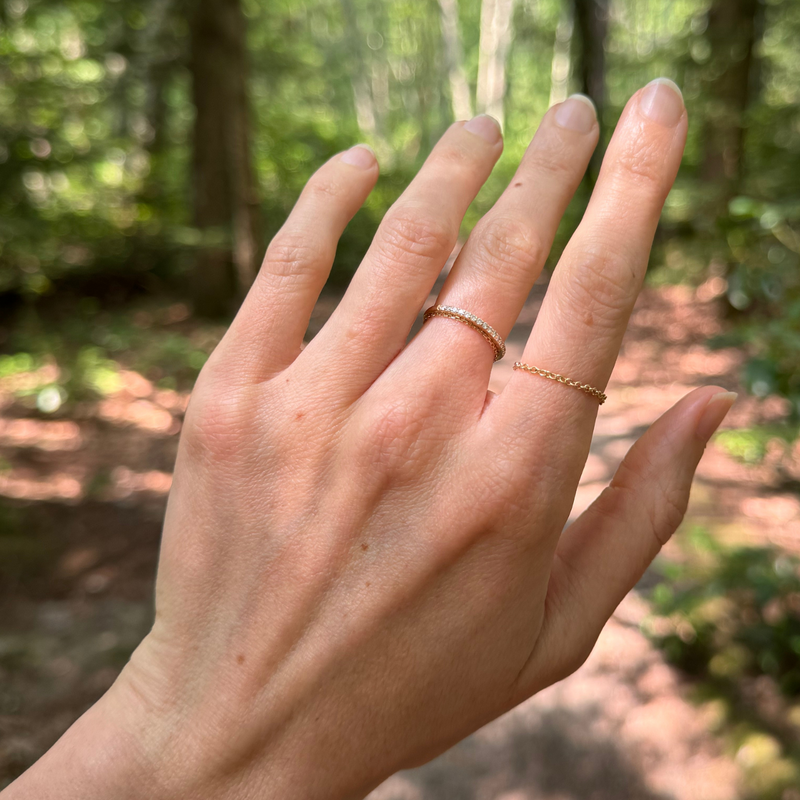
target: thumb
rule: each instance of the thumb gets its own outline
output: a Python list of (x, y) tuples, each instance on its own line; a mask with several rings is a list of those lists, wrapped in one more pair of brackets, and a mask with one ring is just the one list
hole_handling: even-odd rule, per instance
[(693, 477), (707, 442), (719, 426), (738, 395), (713, 386), (698, 389), (686, 396), (657, 420), (629, 451), (609, 485), (587, 510), (563, 533), (556, 550), (547, 597), (547, 612), (532, 662), (539, 661), (538, 667), (530, 663), (537, 690), (568, 675), (580, 666), (590, 653), (603, 627), (617, 606), (636, 583), (683, 519), (687, 506)]

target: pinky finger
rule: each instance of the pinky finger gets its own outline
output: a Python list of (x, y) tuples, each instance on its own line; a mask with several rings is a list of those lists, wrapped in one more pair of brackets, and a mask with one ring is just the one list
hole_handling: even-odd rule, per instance
[(270, 377), (288, 366), (299, 354), (312, 311), (331, 269), (339, 239), (348, 223), (365, 201), (375, 184), (379, 170), (374, 154), (365, 145), (358, 145), (332, 158), (313, 175), (303, 190), (293, 210), (268, 247), (261, 269), (240, 310), (214, 356), (222, 370), (227, 363), (238, 380), (258, 382)]
[(570, 674), (588, 657), (604, 625), (628, 592), (633, 588), (662, 547), (678, 527), (686, 511), (693, 477), (707, 442), (723, 420), (736, 398), (735, 394), (716, 387), (704, 387), (689, 394), (657, 420), (629, 451), (610, 484), (586, 511), (564, 532), (558, 545), (548, 588), (547, 613), (539, 640), (526, 670), (536, 684), (535, 691)]

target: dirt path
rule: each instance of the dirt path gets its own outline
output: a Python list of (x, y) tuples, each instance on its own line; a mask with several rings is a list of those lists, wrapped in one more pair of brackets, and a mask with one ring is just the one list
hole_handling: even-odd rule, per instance
[[(0, 525), (13, 530), (11, 551), (1, 554), (7, 566), (0, 607), (0, 787), (32, 762), (110, 683), (147, 627), (160, 524), (186, 396), (157, 390), (141, 376), (127, 372), (122, 391), (67, 418), (44, 419), (19, 407), (10, 384), (0, 386), (0, 456), (7, 468), (0, 470)], [(688, 688), (638, 630), (647, 605), (633, 592), (608, 625), (589, 661), (576, 675), (532, 699), (422, 769), (397, 775), (373, 793), (373, 800), (704, 800), (740, 799), (739, 768), (713, 735), (713, 715), (688, 703)], [(576, 514), (600, 492), (631, 443), (661, 412), (694, 386), (713, 382), (736, 390), (741, 356), (731, 349), (709, 353), (704, 341), (719, 330), (712, 290), (695, 296), (682, 289), (646, 290), (638, 304), (597, 425), (596, 437), (575, 504)], [(700, 469), (688, 521), (708, 524), (719, 536), (796, 546), (800, 540), (800, 501), (776, 488), (770, 466), (744, 467), (712, 445)], [(519, 356), (543, 295), (541, 287), (534, 292), (508, 342), (508, 356), (496, 366), (491, 388), (500, 390)], [(781, 404), (742, 398), (726, 424), (738, 426), (779, 417)], [(336, 301), (329, 296), (320, 302), (311, 327), (320, 328)]]
[(713, 719), (687, 702), (680, 680), (638, 630), (638, 623), (647, 610), (634, 594), (626, 600), (604, 630), (589, 660), (576, 674), (541, 693), (489, 725), (426, 766), (394, 776), (371, 795), (369, 800), (622, 800), (738, 800), (740, 771), (732, 759), (723, 755), (710, 729)]
[[(736, 800), (741, 797), (742, 776), (734, 759), (724, 754), (713, 733), (714, 713), (694, 707), (687, 699), (689, 688), (638, 629), (649, 607), (636, 593), (630, 594), (607, 625), (591, 657), (577, 673), (484, 728), (427, 766), (394, 776), (371, 795), (370, 800), (662, 800)], [(636, 308), (598, 420), (591, 451), (573, 509), (573, 519), (600, 493), (633, 442), (657, 416), (694, 387), (714, 383), (739, 391), (736, 375), (742, 359), (737, 351), (708, 352), (703, 342), (720, 330), (711, 302), (700, 303), (681, 287), (660, 291), (646, 290)], [(780, 526), (768, 531), (741, 511), (753, 507), (753, 498), (768, 497), (757, 478), (712, 446), (698, 475), (688, 520), (713, 518), (716, 523), (735, 527), (743, 538), (800, 541), (800, 513), (793, 515), (794, 533)], [(513, 362), (520, 359), (532, 323), (537, 314), (543, 292), (535, 290), (507, 341), (507, 357), (495, 366), (490, 389), (499, 392), (511, 375)], [(760, 408), (744, 397), (727, 424), (740, 425), (781, 409)]]

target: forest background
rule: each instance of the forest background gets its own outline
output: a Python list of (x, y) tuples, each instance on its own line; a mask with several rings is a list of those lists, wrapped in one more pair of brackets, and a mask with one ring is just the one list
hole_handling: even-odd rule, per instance
[[(258, 270), (265, 246), (283, 222), (309, 175), (329, 157), (359, 141), (372, 145), (382, 166), (379, 184), (341, 239), (326, 296), (340, 296), (384, 215), (450, 122), (486, 111), (503, 124), (506, 151), (464, 221), (462, 239), (507, 184), (544, 111), (576, 90), (590, 95), (598, 108), (602, 136), (597, 155), (561, 226), (547, 269), (551, 269), (585, 207), (606, 144), (627, 97), (654, 77), (669, 76), (682, 87), (690, 121), (686, 154), (659, 226), (647, 279), (653, 290), (678, 286), (710, 303), (721, 327), (702, 344), (710, 353), (734, 348), (743, 355), (734, 378), (750, 397), (780, 412), (726, 434), (719, 441), (738, 462), (757, 465), (780, 449), (774, 480), (786, 496), (800, 497), (798, 433), (800, 394), (800, 2), (794, 0), (274, 0), (1, 0), (0, 5), (0, 402), (0, 601), (13, 605), (0, 639), (0, 733), (20, 730), (18, 717), (32, 702), (43, 720), (53, 707), (45, 685), (51, 658), (24, 637), (41, 623), (42, 604), (103, 593), (109, 584), (104, 564), (138, 578), (119, 597), (148, 595), (174, 445), (136, 445), (143, 468), (135, 471), (114, 425), (173, 442), (190, 387)], [(703, 564), (675, 568), (653, 598), (665, 616), (681, 615), (694, 633), (654, 636), (673, 660), (731, 694), (742, 676), (770, 675), (791, 707), (800, 697), (800, 576), (783, 552), (745, 556), (702, 532), (695, 536)], [(746, 730), (778, 738), (776, 778), (753, 791), (783, 792), (800, 774), (800, 712), (787, 729), (751, 722)], [(156, 496), (152, 519), (128, 530), (120, 522), (118, 550), (108, 545), (110, 505), (125, 511), (130, 495)], [(720, 641), (714, 618), (689, 588), (703, 584), (738, 608), (735, 631)], [(62, 723), (0, 753), (0, 780), (25, 768)], [(100, 691), (87, 683), (88, 666), (70, 686), (82, 686), (64, 721)], [(119, 635), (109, 657), (115, 669), (125, 660), (137, 637)], [(115, 455), (87, 458), (78, 477), (73, 469), (85, 451)], [(88, 648), (80, 633), (75, 652)]]

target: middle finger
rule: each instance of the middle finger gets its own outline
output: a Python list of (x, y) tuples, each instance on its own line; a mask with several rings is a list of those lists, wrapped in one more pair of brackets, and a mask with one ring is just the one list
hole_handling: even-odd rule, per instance
[[(458, 257), (437, 299), (437, 304), (458, 307), (477, 315), (504, 337), (510, 332), (534, 283), (541, 272), (562, 216), (586, 169), (599, 136), (594, 106), (588, 97), (576, 95), (551, 109), (544, 117), (511, 182), (492, 208), (476, 226)], [(474, 329), (449, 319), (436, 317), (427, 321), (407, 356), (434, 366), (439, 380), (450, 380), (456, 371), (462, 382), (469, 381), (475, 386), (479, 408), (482, 402), (495, 352)]]
[[(624, 111), (605, 156), (600, 175), (584, 218), (567, 246), (549, 284), (544, 301), (521, 361), (603, 390), (612, 371), (633, 305), (643, 282), (651, 245), (663, 205), (677, 173), (686, 137), (687, 119), (680, 91), (672, 82), (660, 78), (635, 94)], [(565, 430), (569, 432), (545, 458), (531, 452), (526, 458), (555, 463), (564, 477), (576, 483), (587, 454), (598, 404), (596, 399), (577, 389), (517, 369), (492, 410), (492, 417), (520, 443), (539, 430)]]

